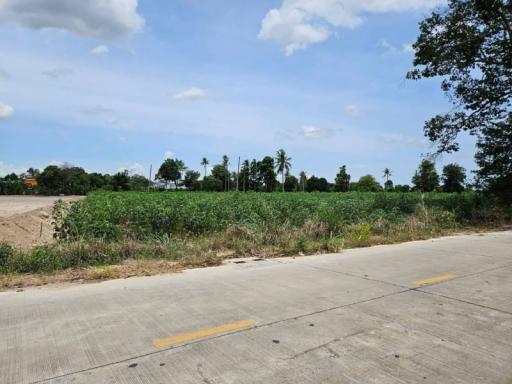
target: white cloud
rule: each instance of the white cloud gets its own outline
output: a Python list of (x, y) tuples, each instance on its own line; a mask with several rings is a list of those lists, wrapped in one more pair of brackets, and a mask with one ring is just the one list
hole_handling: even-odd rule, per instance
[(73, 74), (73, 70), (69, 68), (63, 67), (56, 67), (58, 68), (54, 68), (41, 72), (44, 76), (55, 79), (60, 79), (58, 78), (69, 76)]
[(384, 50), (385, 52), (390, 53), (395, 53), (397, 52), (397, 48), (386, 40), (387, 39), (382, 39), (377, 43), (377, 47), (378, 47)]
[(409, 44), (403, 44), (402, 48), (403, 52), (408, 53), (414, 53), (416, 52), (414, 48), (412, 43), (407, 43)]
[(26, 171), (28, 167), (19, 166), (12, 164), (5, 163), (1, 161), (0, 162), (0, 176), (4, 176), (11, 173), (15, 173), (19, 175), (20, 174), (25, 172)]
[(319, 139), (325, 136), (329, 133), (328, 130), (324, 129), (314, 126), (305, 126), (303, 127), (302, 128), (302, 135), (305, 139), (310, 140)]
[(356, 116), (360, 114), (360, 109), (357, 105), (349, 104), (350, 105), (346, 105), (344, 108), (345, 113), (351, 115)]
[(143, 175), (144, 173), (144, 166), (139, 163), (136, 162), (134, 163), (128, 167), (128, 171), (130, 175)]
[(283, 0), (280, 8), (270, 10), (262, 20), (259, 38), (265, 40), (273, 40), (283, 47), (286, 55), (290, 55), (299, 49), (304, 49), (313, 44), (327, 40), (332, 33), (332, 28), (347, 28), (352, 29), (358, 27), (363, 21), (363, 15), (367, 13), (377, 13), (396, 12), (428, 9), (445, 2), (445, 0)]
[(97, 55), (103, 55), (109, 53), (109, 49), (108, 46), (102, 45), (98, 45), (90, 51), (92, 54)]
[(171, 151), (165, 151), (163, 158), (163, 160), (170, 159), (172, 159), (174, 157), (174, 153)]
[(192, 87), (181, 92), (173, 95), (173, 99), (178, 100), (190, 100), (202, 98), (206, 97), (206, 92), (200, 88)]
[(125, 37), (140, 30), (144, 24), (144, 18), (137, 13), (138, 0), (88, 0), (76, 1), (54, 0), (1, 0), (0, 5), (0, 22), (5, 22), (15, 23), (31, 29), (53, 29), (62, 30), (84, 36), (105, 39), (117, 39)]
[(6, 119), (11, 117), (14, 113), (14, 109), (12, 106), (5, 104), (2, 102), (0, 102), (0, 119)]

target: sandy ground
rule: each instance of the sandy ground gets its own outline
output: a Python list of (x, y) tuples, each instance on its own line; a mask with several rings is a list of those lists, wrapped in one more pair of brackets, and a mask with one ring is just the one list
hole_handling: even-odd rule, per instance
[(25, 249), (35, 245), (49, 243), (53, 238), (53, 232), (51, 212), (54, 202), (60, 199), (67, 201), (72, 201), (82, 198), (78, 196), (55, 197), (53, 196), (0, 196), (0, 242), (7, 242), (15, 246)]

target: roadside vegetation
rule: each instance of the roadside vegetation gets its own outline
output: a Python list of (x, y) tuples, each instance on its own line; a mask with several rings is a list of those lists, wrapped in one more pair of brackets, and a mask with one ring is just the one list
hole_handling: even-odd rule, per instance
[[(270, 257), (335, 252), (348, 248), (428, 238), (476, 227), (489, 228), (501, 226), (510, 220), (510, 212), (498, 207), (493, 199), (478, 193), (468, 192), (458, 194), (413, 192), (407, 193), (268, 193), (255, 193), (123, 192), (97, 192), (89, 194), (84, 200), (67, 203), (60, 201), (55, 204), (54, 216), (57, 241), (25, 251), (18, 250), (6, 244), (0, 245), (0, 271), (4, 274), (31, 273), (49, 273), (68, 268), (98, 267), (121, 264), (126, 262), (155, 260), (172, 262), (175, 268), (217, 265), (227, 258), (250, 256), (255, 257)], [(113, 277), (103, 271), (96, 278)]]

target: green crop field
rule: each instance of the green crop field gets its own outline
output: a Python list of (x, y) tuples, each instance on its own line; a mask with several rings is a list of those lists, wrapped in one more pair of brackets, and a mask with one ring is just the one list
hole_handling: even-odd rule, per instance
[(303, 227), (308, 221), (323, 225), (331, 233), (340, 234), (354, 224), (395, 223), (404, 222), (420, 208), (428, 210), (435, 216), (441, 216), (447, 225), (465, 224), (478, 219), (480, 213), (491, 205), (481, 195), (473, 193), (452, 194), (434, 193), (425, 194), (423, 198), (420, 193), (216, 193), (193, 193), (185, 192), (163, 193), (143, 193), (139, 192), (111, 193), (91, 193), (85, 200), (75, 203), (59, 227), (59, 235), (63, 238), (99, 238), (107, 240), (133, 239), (140, 240), (152, 239), (170, 235), (199, 235), (223, 232), (233, 225), (243, 226), (257, 231), (272, 231), (283, 226), (291, 229)]
[[(467, 228), (495, 226), (509, 220), (509, 216), (485, 195), (470, 192), (458, 194), (428, 193), (423, 195), (419, 193), (223, 193), (181, 192), (96, 192), (88, 195), (85, 199), (71, 203), (57, 202), (54, 208), (54, 217), (57, 241), (47, 245), (37, 246), (27, 251), (17, 250), (6, 244), (0, 244), (0, 273), (50, 272), (63, 269), (122, 264), (128, 260), (143, 261), (158, 260), (182, 267), (216, 265), (227, 257), (250, 256), (266, 257), (334, 252), (348, 248), (434, 237)], [(154, 273), (161, 271), (158, 267)]]

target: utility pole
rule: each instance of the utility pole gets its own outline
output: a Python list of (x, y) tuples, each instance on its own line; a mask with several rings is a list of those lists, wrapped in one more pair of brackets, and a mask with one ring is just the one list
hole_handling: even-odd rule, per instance
[(238, 193), (239, 189), (239, 180), (240, 164), (240, 155), (238, 158), (238, 166), (236, 182), (236, 190)]

